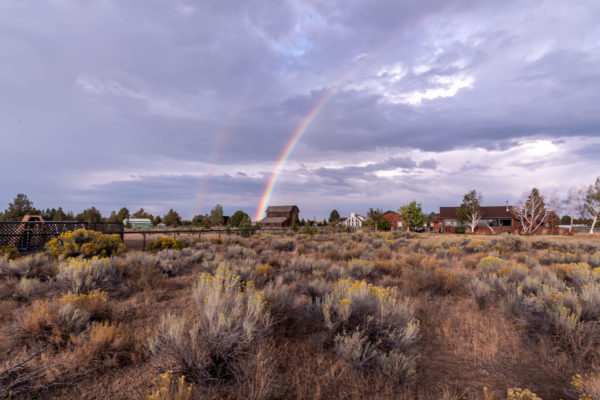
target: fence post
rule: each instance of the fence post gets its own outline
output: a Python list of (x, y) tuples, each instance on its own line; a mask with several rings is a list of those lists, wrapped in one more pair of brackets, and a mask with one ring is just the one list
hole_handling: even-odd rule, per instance
[(143, 249), (145, 249), (146, 245), (146, 234), (144, 231), (143, 236)]

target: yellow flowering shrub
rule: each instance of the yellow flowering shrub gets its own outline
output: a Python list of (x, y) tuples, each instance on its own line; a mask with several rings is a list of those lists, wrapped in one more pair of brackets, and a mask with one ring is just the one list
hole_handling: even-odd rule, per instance
[(261, 292), (256, 289), (251, 281), (243, 284), (238, 274), (223, 263), (217, 269), (215, 274), (202, 273), (193, 291), (197, 311), (180, 317), (169, 314), (163, 317), (157, 333), (149, 342), (149, 350), (160, 363), (178, 373), (184, 371), (196, 382), (212, 381), (241, 376), (243, 372), (240, 362), (248, 352), (252, 345), (265, 337), (271, 325), (271, 319)]
[(596, 373), (589, 373), (585, 374), (577, 374), (572, 377), (571, 384), (578, 392), (578, 400), (594, 400), (600, 398), (600, 374)]
[(106, 320), (102, 322), (95, 322), (90, 325), (87, 331), (74, 338), (73, 342), (75, 346), (75, 357), (79, 360), (80, 364), (100, 369), (107, 368), (113, 368), (128, 364), (134, 358), (135, 352), (134, 342), (130, 333), (120, 324), (112, 324)]
[(270, 275), (273, 273), (273, 267), (269, 264), (263, 264), (256, 267), (255, 271), (257, 275), (265, 276)]
[(153, 381), (154, 387), (151, 394), (148, 396), (148, 400), (191, 400), (192, 398), (193, 384), (186, 385), (185, 380), (185, 376), (181, 376), (177, 379), (173, 378), (172, 371), (168, 371), (158, 376), (160, 377)]
[(160, 237), (153, 241), (149, 242), (145, 249), (150, 250), (176, 249), (179, 250), (183, 248), (184, 242), (171, 237)]
[(506, 261), (500, 258), (492, 256), (488, 256), (481, 259), (477, 265), (478, 272), (485, 273), (496, 273), (502, 268), (506, 266)]
[(0, 258), (6, 255), (8, 259), (14, 259), (18, 254), (18, 249), (13, 245), (7, 245), (3, 246), (0, 246)]
[(534, 393), (527, 389), (515, 388), (510, 388), (507, 392), (507, 400), (543, 400), (539, 397)]
[(86, 312), (94, 319), (104, 319), (109, 317), (110, 313), (110, 306), (108, 300), (108, 294), (100, 290), (93, 290), (87, 294), (77, 294), (69, 292), (59, 298), (59, 303), (63, 306), (69, 304), (79, 310)]
[(91, 230), (79, 229), (63, 233), (57, 238), (53, 239), (46, 244), (45, 248), (53, 257), (80, 257), (89, 258), (97, 256), (105, 257), (122, 253), (127, 249), (118, 234), (105, 234)]
[(386, 288), (369, 284), (363, 281), (338, 280), (333, 289), (323, 300), (322, 304), (325, 326), (335, 334), (335, 349), (336, 353), (357, 367), (375, 364), (387, 374), (399, 380), (407, 379), (414, 371), (413, 359), (407, 355), (407, 351), (417, 341), (419, 334), (419, 322), (414, 316), (412, 307), (407, 300), (400, 300), (396, 288)]
[(87, 293), (95, 289), (104, 289), (112, 286), (118, 283), (119, 279), (109, 259), (96, 257), (89, 259), (80, 259), (70, 258), (60, 263), (58, 267), (57, 282), (74, 293)]

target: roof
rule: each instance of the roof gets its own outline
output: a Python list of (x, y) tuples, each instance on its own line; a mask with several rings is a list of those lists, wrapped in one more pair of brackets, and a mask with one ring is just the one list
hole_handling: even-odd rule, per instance
[(288, 220), (289, 217), (267, 217), (259, 221), (259, 223), (264, 224), (268, 223), (271, 224), (279, 224), (283, 223)]
[(387, 211), (382, 214), (384, 215), (390, 213), (397, 214), (395, 215), (400, 215), (400, 214), (394, 211), (390, 210)]
[(339, 222), (343, 222), (347, 220), (349, 218), (344, 217), (342, 218), (341, 218), (337, 221)]
[[(511, 211), (513, 206), (481, 206), (480, 209), (482, 213), (482, 218), (515, 218)], [(440, 207), (439, 219), (450, 218), (457, 218), (456, 214), (458, 207)]]
[(292, 212), (294, 209), (299, 210), (297, 206), (293, 205), (283, 205), (281, 206), (271, 206), (267, 207), (266, 212)]
[(130, 218), (125, 221), (127, 221), (131, 223), (151, 223), (151, 220), (147, 218)]

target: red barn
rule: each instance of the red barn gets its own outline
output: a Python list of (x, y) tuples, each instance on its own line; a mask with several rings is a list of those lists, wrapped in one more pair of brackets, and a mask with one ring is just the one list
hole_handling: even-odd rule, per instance
[(389, 223), (392, 231), (398, 230), (401, 231), (406, 231), (407, 227), (404, 226), (401, 215), (399, 213), (389, 210), (390, 211), (386, 211), (383, 215), (383, 218)]

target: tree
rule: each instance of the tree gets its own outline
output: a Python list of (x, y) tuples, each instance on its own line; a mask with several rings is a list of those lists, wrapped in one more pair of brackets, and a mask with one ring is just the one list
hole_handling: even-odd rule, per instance
[(137, 212), (132, 215), (131, 216), (131, 217), (136, 218), (146, 218), (151, 220), (153, 219), (153, 215), (147, 212), (142, 208), (140, 208)]
[(340, 216), (339, 212), (335, 209), (333, 210), (332, 210), (330, 214), (329, 221), (330, 223), (335, 224), (339, 221), (340, 217)]
[(117, 212), (117, 217), (119, 222), (122, 222), (127, 219), (130, 218), (130, 213), (128, 209), (124, 207)]
[(229, 221), (229, 224), (234, 227), (240, 227), (241, 223), (246, 220), (250, 221), (251, 222), (250, 216), (241, 210), (237, 210), (231, 217)]
[(594, 234), (594, 228), (600, 215), (600, 177), (598, 177), (594, 185), (590, 185), (587, 189), (585, 197), (585, 205), (584, 203), (585, 211), (592, 216), (592, 222), (590, 230), (590, 234)]
[(107, 217), (107, 222), (114, 223), (120, 223), (124, 222), (122, 220), (120, 221), (116, 211), (112, 210), (108, 218)]
[(75, 217), (75, 219), (81, 222), (90, 223), (97, 223), (104, 222), (104, 219), (101, 214), (99, 210), (98, 211), (95, 207), (91, 207), (91, 208), (84, 210)]
[(160, 216), (159, 215), (155, 216), (152, 220), (152, 225), (155, 226), (156, 226), (162, 222), (162, 220)]
[(9, 204), (3, 215), (3, 220), (8, 221), (20, 221), (25, 215), (32, 214), (40, 214), (40, 212), (33, 207), (33, 202), (24, 194), (19, 193), (14, 199), (13, 202)]
[(378, 209), (369, 208), (369, 210), (367, 213), (367, 218), (366, 225), (369, 226), (374, 226), (376, 231), (377, 231), (379, 223), (383, 220), (383, 214), (382, 210), (378, 208)]
[(72, 211), (68, 211), (66, 214), (60, 206), (53, 215), (53, 220), (56, 221), (71, 221), (76, 220)]
[(220, 204), (216, 204), (214, 208), (210, 211), (210, 218), (213, 225), (222, 225), (223, 223), (223, 209), (221, 205)]
[[(457, 211), (457, 216), (460, 221), (469, 225), (471, 232), (475, 233), (475, 229), (479, 223), (482, 217), (481, 205), (482, 197), (476, 190), (472, 190), (464, 195), (462, 203)], [(487, 226), (491, 229), (491, 227)]]
[(401, 214), (403, 222), (410, 228), (420, 227), (424, 225), (425, 221), (425, 215), (422, 210), (421, 203), (417, 203), (414, 199), (412, 202), (408, 204), (401, 207), (398, 211)]
[(524, 233), (529, 234), (536, 232), (541, 227), (552, 220), (555, 216), (554, 210), (552, 205), (547, 205), (543, 197), (537, 188), (533, 188), (529, 194), (524, 196), (513, 209), (513, 213), (520, 222)]
[(561, 220), (561, 223), (570, 223), (569, 232), (571, 232), (573, 227), (573, 222), (575, 218), (581, 217), (585, 213), (585, 209), (584, 205), (586, 194), (585, 188), (579, 188), (571, 187), (568, 192), (567, 197), (561, 204), (569, 213), (569, 219), (566, 221)]
[(164, 216), (162, 220), (165, 225), (175, 227), (181, 225), (181, 219), (178, 213), (172, 209), (171, 208), (165, 216)]
[(298, 219), (296, 214), (293, 214), (292, 216), (291, 227), (292, 231), (297, 232), (298, 230)]

